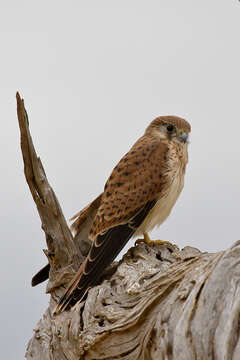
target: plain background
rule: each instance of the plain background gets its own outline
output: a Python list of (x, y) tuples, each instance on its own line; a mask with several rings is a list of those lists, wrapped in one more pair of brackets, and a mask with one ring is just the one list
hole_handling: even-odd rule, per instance
[(240, 108), (240, 53), (239, 49), (240, 23), (240, 1), (142, 0), (44, 1), (9, 1), (0, 2), (0, 70), (1, 122), (0, 141), (1, 205), (0, 268), (1, 284), (0, 325), (1, 358), (12, 360), (23, 358), (28, 340), (31, 338), (33, 329), (48, 304), (49, 296), (45, 294), (45, 284), (32, 289), (30, 285), (31, 277), (47, 261), (41, 249), (46, 247), (39, 217), (24, 178), (16, 111), (15, 94), (17, 89), (24, 98), (29, 117), (31, 131), (36, 149), (43, 162), (49, 180), (62, 206), (65, 216), (69, 218), (100, 193), (111, 170), (122, 156), (143, 133), (150, 121), (158, 115), (174, 114), (185, 118), (193, 125), (189, 149), (189, 159), (184, 190), (171, 215), (161, 228), (154, 230), (151, 237), (174, 241), (181, 247), (188, 245), (194, 246), (203, 251), (213, 252), (228, 248), (239, 238), (240, 182), (239, 158)]

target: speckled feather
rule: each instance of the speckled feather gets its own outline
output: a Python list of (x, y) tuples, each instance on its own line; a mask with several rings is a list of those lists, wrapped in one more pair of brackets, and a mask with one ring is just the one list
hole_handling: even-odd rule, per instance
[(70, 228), (74, 235), (76, 235), (81, 231), (81, 227), (82, 225), (86, 220), (89, 215), (90, 212), (94, 209), (98, 209), (101, 203), (102, 198), (102, 194), (100, 194), (97, 198), (80, 211), (73, 216), (70, 220), (74, 221)]
[(143, 206), (147, 202), (153, 200), (162, 189), (164, 185), (164, 173), (166, 169), (164, 166), (159, 172), (159, 163), (166, 164), (163, 158), (167, 156), (168, 148), (166, 144), (157, 142), (154, 138), (143, 136), (136, 143), (132, 148), (120, 161), (111, 174), (105, 186), (104, 192), (102, 196), (102, 200), (94, 221), (90, 234), (90, 238), (95, 238), (97, 234), (102, 233), (113, 226), (128, 222)]

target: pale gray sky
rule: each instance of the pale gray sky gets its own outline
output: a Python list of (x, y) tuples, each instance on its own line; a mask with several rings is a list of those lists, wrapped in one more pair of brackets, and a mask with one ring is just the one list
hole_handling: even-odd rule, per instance
[(174, 241), (181, 247), (192, 245), (204, 251), (217, 251), (231, 246), (239, 238), (240, 158), (239, 143), (240, 121), (239, 91), (240, 83), (240, 52), (239, 47), (240, 25), (240, 1), (143, 0), (41, 1), (1, 1), (0, 8), (0, 33), (1, 55), (0, 60), (1, 132), (0, 136), (1, 166), (1, 271), (1, 357), (10, 360), (23, 358), (27, 342), (31, 338), (33, 329), (48, 304), (49, 296), (45, 294), (45, 284), (34, 289), (30, 287), (31, 277), (46, 261), (41, 249), (46, 247), (37, 212), (24, 178), (16, 114), (15, 93), (17, 89), (24, 98), (30, 120), (30, 126), (36, 148), (43, 162), (49, 179), (63, 208), (64, 213), (67, 219), (100, 193), (113, 166), (144, 131), (149, 122), (158, 115), (173, 114), (186, 118), (192, 125), (191, 143), (189, 149), (189, 163), (184, 190), (169, 218), (162, 227), (152, 233), (152, 237)]

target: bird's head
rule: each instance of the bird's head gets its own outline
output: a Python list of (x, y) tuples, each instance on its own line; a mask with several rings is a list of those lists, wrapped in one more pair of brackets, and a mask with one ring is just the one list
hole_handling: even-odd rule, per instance
[(165, 139), (176, 142), (180, 144), (188, 144), (188, 137), (191, 130), (191, 126), (187, 121), (182, 118), (175, 116), (160, 116), (152, 121), (145, 131), (145, 134), (148, 135), (163, 139)]

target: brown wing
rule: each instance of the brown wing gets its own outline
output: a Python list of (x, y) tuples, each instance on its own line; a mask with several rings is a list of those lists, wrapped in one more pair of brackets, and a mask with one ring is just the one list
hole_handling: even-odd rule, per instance
[(82, 224), (87, 221), (90, 217), (91, 218), (93, 222), (93, 220), (101, 203), (102, 195), (101, 193), (96, 199), (89, 204), (79, 212), (73, 216), (70, 220), (74, 220), (70, 228), (73, 233), (75, 236), (80, 232), (82, 231)]
[(148, 136), (143, 136), (138, 140), (130, 150), (120, 161), (114, 169), (106, 183), (102, 196), (101, 203), (99, 207), (90, 232), (90, 238), (95, 239), (97, 235), (116, 225), (127, 223), (135, 214), (143, 208), (146, 203), (155, 199), (159, 193), (163, 190), (166, 183), (167, 169), (168, 171), (167, 162), (168, 147), (166, 144)]
[(61, 299), (55, 310), (56, 313), (62, 311), (70, 305), (71, 306), (83, 298), (89, 288), (95, 284), (106, 268), (118, 254), (140, 225), (156, 202), (161, 191), (163, 191), (166, 183), (167, 165), (167, 157), (168, 149), (167, 145), (148, 137), (144, 136), (138, 140), (129, 152), (125, 155), (114, 169), (105, 186), (101, 201), (90, 232), (90, 236), (94, 241), (88, 256), (70, 284), (66, 292)]

